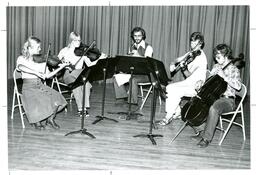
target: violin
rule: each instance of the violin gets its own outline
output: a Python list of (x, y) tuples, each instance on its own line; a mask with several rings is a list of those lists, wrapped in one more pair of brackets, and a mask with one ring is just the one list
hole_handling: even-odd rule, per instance
[(75, 49), (74, 52), (76, 56), (80, 56), (80, 58), (74, 65), (70, 65), (66, 70), (63, 76), (63, 79), (64, 83), (69, 85), (70, 86), (72, 85), (83, 71), (86, 68), (82, 69), (75, 69), (75, 67), (79, 61), (80, 61), (83, 56), (87, 56), (91, 61), (95, 61), (98, 60), (102, 53), (96, 48), (94, 47), (95, 45), (95, 41), (94, 41), (88, 46), (82, 43), (80, 43), (80, 46)]
[(61, 59), (60, 61), (59, 58), (55, 55), (50, 55), (49, 54), (48, 59), (47, 59), (47, 55), (40, 54), (37, 54), (33, 55), (33, 61), (37, 63), (45, 63), (46, 61), (47, 60), (47, 65), (53, 67), (59, 66), (57, 65), (61, 63)]
[[(101, 55), (101, 53), (99, 49), (94, 47), (94, 44), (92, 48), (88, 48), (91, 46), (86, 45), (82, 43), (81, 43), (79, 47), (75, 48), (74, 52), (76, 56), (86, 56), (92, 61), (94, 61), (98, 59)], [(84, 51), (87, 50), (87, 52)]]
[(175, 63), (175, 69), (170, 73), (171, 75), (172, 78), (182, 67), (181, 68), (181, 63), (184, 59), (185, 65), (187, 65), (193, 61), (197, 56), (201, 55), (201, 51), (200, 50), (196, 50), (194, 51), (191, 52), (191, 51), (186, 54), (187, 55), (181, 62)]

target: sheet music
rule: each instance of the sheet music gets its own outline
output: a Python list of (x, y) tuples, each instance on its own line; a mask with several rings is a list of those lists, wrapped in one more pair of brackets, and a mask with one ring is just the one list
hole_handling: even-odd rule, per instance
[(131, 76), (131, 74), (119, 73), (120, 74), (115, 74), (114, 76), (116, 80), (118, 86), (120, 86), (128, 82), (129, 82), (129, 80)]

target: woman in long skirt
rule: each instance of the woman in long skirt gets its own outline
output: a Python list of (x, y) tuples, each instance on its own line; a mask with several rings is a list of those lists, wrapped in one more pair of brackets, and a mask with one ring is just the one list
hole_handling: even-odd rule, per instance
[(23, 47), (22, 53), (17, 60), (17, 65), (16, 67), (18, 71), (21, 71), (23, 81), (22, 92), (22, 99), (25, 112), (29, 122), (34, 125), (36, 129), (45, 129), (41, 122), (45, 121), (46, 125), (50, 125), (52, 128), (57, 129), (60, 127), (54, 120), (56, 113), (62, 110), (67, 104), (66, 100), (60, 93), (44, 84), (42, 81), (53, 76), (59, 71), (64, 68), (68, 64), (59, 64), (59, 68), (52, 72), (50, 72), (46, 67), (46, 62), (41, 63), (35, 62), (34, 56), (40, 54), (41, 48), (41, 41), (36, 37), (32, 36), (28, 38)]

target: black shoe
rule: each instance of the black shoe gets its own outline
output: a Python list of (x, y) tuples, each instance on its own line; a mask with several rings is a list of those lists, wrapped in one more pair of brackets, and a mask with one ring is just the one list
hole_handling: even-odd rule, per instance
[(36, 122), (38, 123), (34, 123), (34, 126), (36, 130), (42, 130), (46, 128), (40, 123), (42, 122)]
[(202, 132), (200, 131), (195, 134), (196, 135), (190, 136), (190, 138), (191, 140), (196, 141), (200, 141), (198, 140), (202, 139)]
[(50, 125), (53, 129), (59, 129), (60, 127), (53, 119), (51, 120), (52, 119), (47, 119), (46, 121), (46, 125)]
[[(87, 110), (85, 110), (85, 117), (89, 117), (89, 114)], [(82, 111), (78, 111), (79, 118), (80, 117), (82, 117)]]
[(198, 144), (197, 145), (201, 148), (205, 148), (209, 145), (209, 141), (203, 138), (202, 138)]

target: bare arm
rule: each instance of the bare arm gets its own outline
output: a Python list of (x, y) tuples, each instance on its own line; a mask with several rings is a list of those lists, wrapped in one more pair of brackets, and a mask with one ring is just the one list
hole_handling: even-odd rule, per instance
[(29, 65), (22, 64), (18, 64), (17, 67), (17, 69), (23, 72), (30, 74), (32, 74), (40, 78), (43, 78), (44, 80), (44, 78), (43, 74), (29, 67), (27, 66)]
[(61, 63), (63, 64), (59, 64), (59, 67), (53, 71), (45, 74), (45, 78), (51, 78), (52, 77), (66, 66), (70, 64), (66, 63)]
[(66, 63), (64, 64), (59, 64), (59, 67), (55, 70), (51, 72), (47, 73), (43, 74), (45, 73), (39, 72), (39, 71), (32, 68), (28, 67), (28, 65), (23, 64), (19, 64), (17, 65), (17, 69), (23, 72), (35, 75), (40, 78), (44, 79), (46, 78), (50, 78), (56, 74), (58, 72), (64, 68), (67, 64)]

